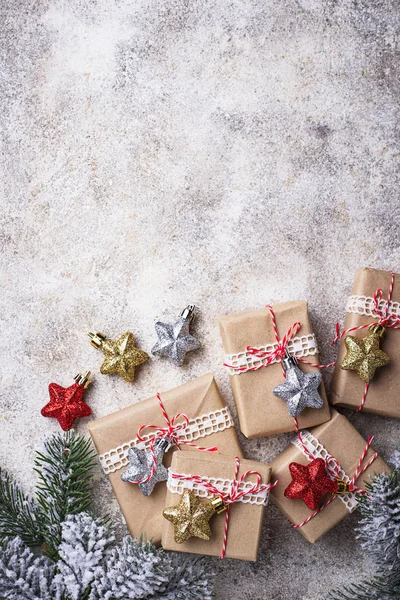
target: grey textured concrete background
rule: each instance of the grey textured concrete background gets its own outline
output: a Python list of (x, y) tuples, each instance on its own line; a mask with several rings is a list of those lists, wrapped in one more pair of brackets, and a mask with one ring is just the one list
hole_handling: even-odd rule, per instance
[[(2, 1), (1, 127), (3, 133), (1, 215), (1, 464), (33, 486), (32, 453), (37, 441), (58, 426), (40, 415), (51, 380), (68, 386), (78, 370), (91, 368), (96, 379), (87, 396), (96, 418), (213, 369), (228, 405), (235, 410), (227, 375), (221, 365), (222, 351), (217, 324), (220, 314), (262, 306), (265, 302), (307, 298), (324, 361), (335, 357), (329, 345), (336, 319), (344, 317), (344, 304), (357, 266), (399, 268), (398, 148), (396, 141), (398, 87), (396, 45), (399, 12), (396, 0), (209, 0), (20, 0)], [(273, 506), (267, 510), (259, 563), (218, 562), (218, 600), (319, 600), (330, 587), (367, 574), (371, 567), (354, 538), (354, 514), (311, 547)], [(153, 321), (158, 317), (172, 320), (189, 301), (202, 310), (195, 327), (203, 346), (181, 370), (156, 357), (138, 369), (135, 384), (98, 374), (102, 356), (89, 345), (88, 330), (100, 330), (112, 337), (131, 329), (140, 347), (149, 352), (154, 340)], [(349, 416), (360, 432), (376, 434), (376, 447), (387, 457), (394, 450), (398, 437), (398, 422), (365, 414)], [(268, 461), (287, 445), (290, 436), (244, 442), (248, 455)], [(105, 481), (98, 470), (99, 505), (119, 518), (118, 507)]]

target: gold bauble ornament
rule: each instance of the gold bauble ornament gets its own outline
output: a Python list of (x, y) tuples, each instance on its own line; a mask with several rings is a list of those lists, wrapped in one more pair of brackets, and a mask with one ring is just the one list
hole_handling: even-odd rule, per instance
[(209, 521), (214, 514), (219, 514), (225, 511), (226, 507), (224, 503), (220, 498), (216, 496), (206, 501), (202, 501), (190, 490), (185, 487), (180, 502), (175, 506), (167, 508), (163, 511), (163, 516), (174, 524), (174, 538), (176, 543), (180, 544), (192, 537), (196, 537), (205, 540), (209, 540), (212, 534)]
[(347, 370), (352, 370), (356, 371), (362, 380), (368, 383), (373, 377), (377, 368), (387, 365), (390, 361), (389, 357), (385, 352), (380, 349), (380, 341), (386, 329), (382, 325), (374, 324), (368, 328), (369, 333), (365, 338), (361, 339), (349, 335), (344, 338), (347, 352), (341, 363), (341, 368)]
[(147, 353), (135, 347), (134, 337), (132, 333), (128, 332), (124, 333), (119, 339), (115, 341), (107, 339), (103, 334), (98, 332), (97, 334), (91, 333), (88, 334), (91, 339), (91, 345), (102, 350), (105, 356), (105, 358), (100, 368), (101, 374), (117, 374), (124, 378), (126, 381), (130, 382), (134, 380), (135, 368), (139, 365), (147, 361), (149, 357)]

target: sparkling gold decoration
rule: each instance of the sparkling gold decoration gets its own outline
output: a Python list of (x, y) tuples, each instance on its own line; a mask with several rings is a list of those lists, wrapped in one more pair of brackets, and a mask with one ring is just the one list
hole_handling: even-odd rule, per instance
[(343, 359), (341, 364), (341, 368), (347, 370), (355, 370), (363, 381), (368, 382), (373, 378), (376, 369), (386, 365), (390, 362), (389, 356), (379, 348), (381, 338), (385, 332), (385, 328), (380, 325), (372, 325), (368, 328), (369, 333), (365, 338), (361, 339), (347, 335), (344, 340), (346, 345), (347, 353)]
[(130, 382), (134, 380), (135, 368), (149, 359), (147, 353), (135, 347), (134, 338), (133, 333), (126, 332), (117, 341), (109, 340), (101, 333), (90, 333), (88, 334), (91, 339), (91, 343), (94, 347), (99, 348), (103, 351), (105, 358), (99, 371), (103, 374), (113, 374), (117, 373), (127, 381)]
[(163, 511), (163, 516), (168, 520), (174, 524), (174, 538), (176, 543), (181, 544), (191, 537), (195, 537), (206, 540), (210, 539), (212, 532), (208, 522), (214, 514), (222, 512), (226, 509), (225, 504), (222, 509), (223, 502), (218, 497), (218, 503), (214, 497), (204, 502), (199, 499), (191, 490), (185, 489), (178, 505), (167, 508)]

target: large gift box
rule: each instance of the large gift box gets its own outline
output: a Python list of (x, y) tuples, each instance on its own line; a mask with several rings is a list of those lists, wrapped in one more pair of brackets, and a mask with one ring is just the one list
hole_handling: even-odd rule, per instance
[[(247, 346), (268, 350), (273, 349), (275, 342), (273, 323), (268, 308), (245, 312), (222, 317), (219, 322), (225, 355), (225, 363), (231, 376), (231, 384), (237, 407), (241, 430), (246, 437), (253, 438), (272, 435), (295, 430), (294, 419), (289, 415), (286, 403), (274, 395), (272, 390), (284, 381), (281, 362), (278, 361), (256, 370), (250, 370), (259, 366), (261, 361), (246, 352)], [(300, 322), (301, 327), (298, 333), (288, 344), (290, 354), (316, 364), (319, 362), (316, 342), (309, 319), (307, 301), (293, 301), (273, 305), (278, 330), (281, 338), (296, 321)], [(330, 412), (323, 384), (321, 383), (319, 391), (324, 403), (321, 408), (307, 408), (302, 411), (298, 418), (300, 428), (314, 426), (329, 420)], [(300, 369), (305, 372), (316, 372), (317, 368), (310, 365), (299, 363)]]
[[(144, 431), (142, 436), (148, 441), (138, 443), (136, 435), (142, 425), (156, 425), (164, 428), (166, 424), (156, 396), (143, 401), (89, 423), (88, 428), (100, 457), (101, 464), (109, 479), (131, 534), (135, 537), (145, 534), (156, 543), (160, 543), (163, 520), (162, 513), (165, 506), (166, 488), (165, 481), (157, 483), (151, 495), (147, 497), (143, 496), (138, 485), (121, 481), (121, 474), (128, 465), (128, 451), (130, 447), (148, 448), (152, 430)], [(174, 389), (164, 392), (160, 396), (170, 419), (179, 413), (185, 413), (189, 419), (189, 426), (178, 433), (181, 439), (206, 448), (217, 446), (219, 452), (232, 456), (242, 454), (231, 416), (221, 396), (213, 375), (208, 373)], [(165, 454), (163, 462), (167, 467), (171, 464), (173, 448)], [(188, 445), (183, 444), (179, 447), (192, 451)], [(183, 423), (182, 417), (177, 423)], [(201, 454), (209, 454), (205, 450)]]
[[(310, 430), (301, 432), (303, 442), (315, 458), (328, 458), (333, 466), (330, 456), (335, 458), (340, 468), (339, 477), (345, 481), (352, 478), (366, 447), (366, 442), (348, 420), (337, 412), (333, 411), (332, 419), (328, 422)], [(299, 525), (313, 513), (300, 498), (293, 499), (285, 496), (285, 490), (293, 479), (288, 467), (292, 463), (298, 463), (302, 465), (307, 465), (311, 462), (302, 449), (297, 439), (294, 444), (290, 444), (271, 464), (273, 479), (278, 479), (279, 483), (271, 492), (271, 499), (280, 509), (293, 525)], [(353, 494), (345, 494), (340, 496), (336, 496), (334, 500), (306, 524), (298, 528), (299, 532), (311, 543), (315, 542), (335, 525), (357, 506), (357, 497)], [(370, 482), (373, 475), (385, 471), (389, 471), (388, 465), (378, 456), (375, 461), (363, 472), (355, 482), (357, 487), (365, 490), (365, 483)], [(366, 465), (374, 454), (373, 449), (369, 448), (362, 465)], [(321, 506), (331, 496), (327, 495), (321, 501)]]
[[(377, 368), (369, 386), (362, 409), (368, 412), (400, 418), (400, 402), (399, 397), (400, 375), (400, 331), (388, 327), (380, 340), (380, 348), (390, 357), (390, 364)], [(367, 268), (363, 268), (356, 271), (351, 296), (347, 299), (346, 311), (345, 330), (371, 323), (377, 323), (379, 318), (374, 311), (374, 295), (379, 288), (383, 294), (379, 304), (380, 309), (384, 308), (391, 283), (391, 272)], [(345, 406), (354, 409), (359, 409), (365, 392), (365, 384), (356, 371), (342, 369), (341, 364), (346, 353), (345, 336), (343, 336), (340, 343), (336, 368), (333, 374), (331, 392), (331, 401), (333, 405)], [(395, 275), (392, 299), (389, 312), (400, 319), (400, 275)], [(366, 338), (370, 333), (366, 327), (358, 331), (349, 332), (349, 335), (359, 339)]]
[[(234, 479), (235, 467), (235, 457), (181, 451), (174, 454), (167, 484), (168, 491), (166, 501), (166, 508), (177, 506), (180, 502), (185, 489), (192, 490), (201, 501), (206, 502), (212, 495), (201, 483), (175, 478), (171, 475), (197, 476), (214, 485), (222, 492), (228, 492)], [(257, 494), (251, 494), (230, 505), (229, 510), (229, 520), (227, 532), (226, 557), (252, 561), (257, 560), (264, 510), (269, 498), (269, 489)], [(167, 550), (187, 552), (204, 555), (221, 556), (224, 540), (226, 513), (222, 512), (212, 516), (209, 522), (212, 534), (209, 540), (192, 537), (182, 543), (175, 542), (175, 525), (168, 520), (164, 519), (162, 539), (162, 547)], [(271, 469), (267, 464), (242, 459), (239, 464), (238, 479), (249, 470), (257, 471), (261, 476), (261, 483), (268, 485), (270, 481)], [(250, 489), (255, 483), (255, 475), (247, 476), (239, 490)]]

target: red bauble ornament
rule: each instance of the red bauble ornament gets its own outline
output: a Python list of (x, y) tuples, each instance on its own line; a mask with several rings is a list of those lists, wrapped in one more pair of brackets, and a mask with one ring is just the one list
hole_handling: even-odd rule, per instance
[(56, 418), (64, 431), (70, 430), (74, 422), (78, 418), (88, 416), (92, 413), (91, 408), (84, 402), (83, 397), (84, 390), (90, 383), (90, 371), (83, 375), (79, 374), (75, 378), (76, 383), (66, 388), (54, 383), (50, 383), (49, 388), (50, 401), (42, 408), (41, 413), (44, 417)]
[(338, 489), (338, 485), (337, 481), (330, 478), (327, 473), (324, 459), (318, 458), (313, 460), (306, 466), (294, 462), (289, 464), (289, 469), (293, 479), (284, 492), (285, 497), (293, 499), (302, 499), (310, 510), (318, 510), (322, 496), (329, 493), (335, 493)]

